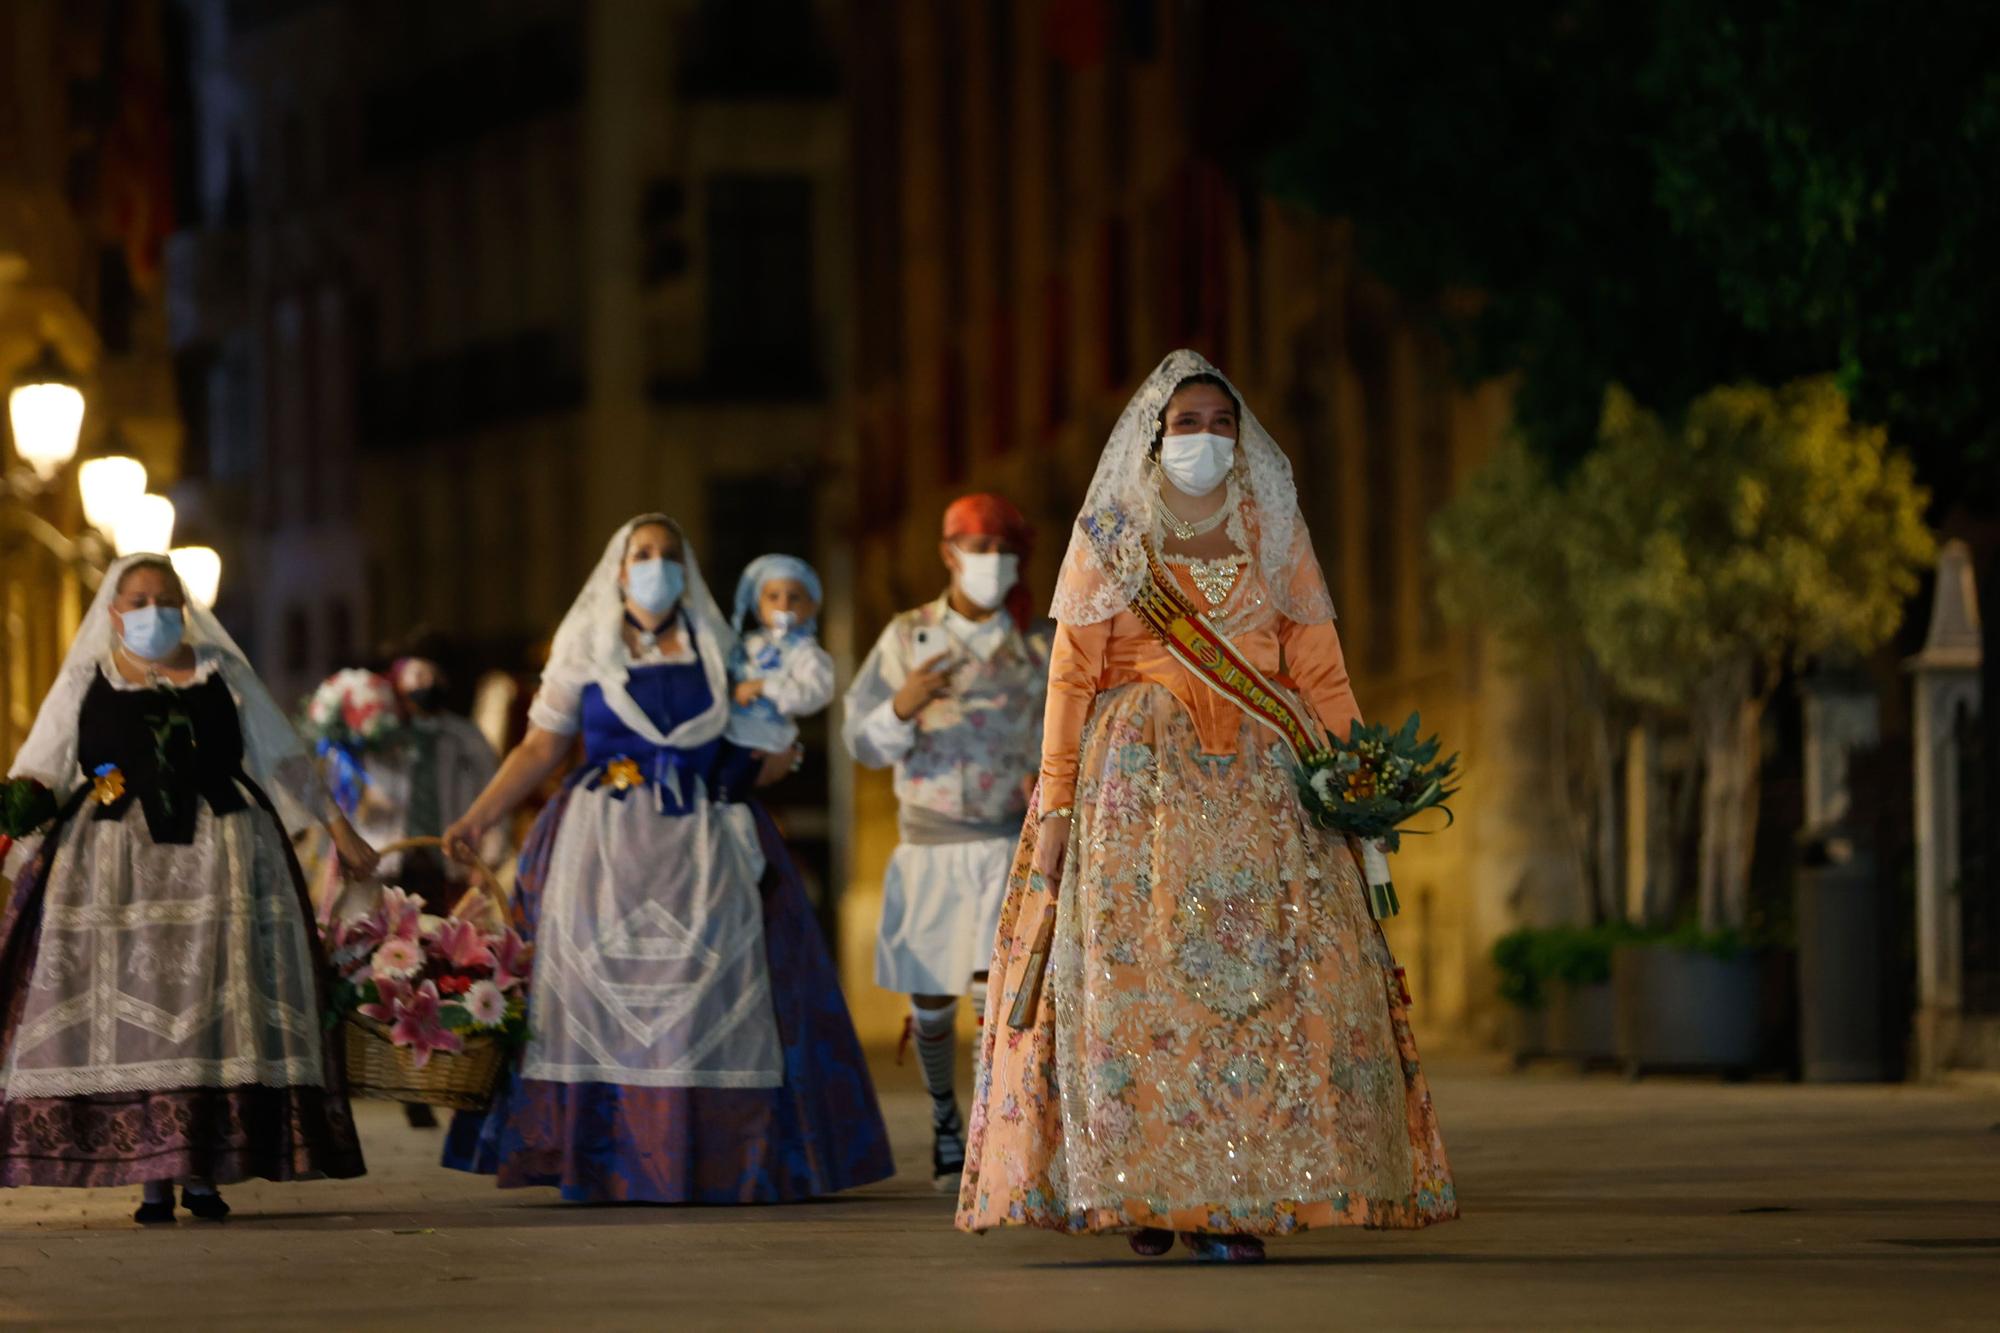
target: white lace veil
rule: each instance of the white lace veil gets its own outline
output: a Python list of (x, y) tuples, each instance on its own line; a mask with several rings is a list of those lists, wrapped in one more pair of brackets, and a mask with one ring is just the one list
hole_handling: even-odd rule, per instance
[[(543, 678), (579, 695), (588, 684), (600, 686), (606, 705), (635, 733), (655, 745), (689, 749), (721, 735), (729, 719), (728, 660), (738, 640), (705, 583), (694, 552), (677, 522), (650, 513), (625, 522), (610, 539), (599, 562), (556, 630)], [(685, 587), (677, 615), (689, 625), (712, 694), (710, 708), (664, 735), (627, 691), (631, 658), (622, 634), (626, 601), (618, 579), (630, 537), (637, 527), (653, 524), (669, 528), (678, 539), (685, 572)]]
[[(317, 780), (303, 741), (249, 664), (247, 657), (211, 611), (184, 597), (185, 641), (195, 648), (198, 660), (215, 659), (235, 699), (244, 742), (246, 771), (270, 797), (288, 831), (299, 832), (314, 821), (311, 787)], [(109, 612), (122, 578), (134, 565), (152, 563), (177, 579), (164, 555), (141, 553), (119, 558), (106, 572), (24, 744), (15, 756), (8, 776), (35, 778), (62, 798), (83, 782), (78, 765), (78, 727), (80, 708), (96, 674), (111, 662), (116, 636)]]
[[(1152, 445), (1165, 407), (1175, 388), (1190, 376), (1208, 374), (1231, 383), (1201, 355), (1182, 348), (1169, 354), (1138, 389), (1113, 429), (1079, 515), (1060, 572), (1050, 614), (1061, 623), (1080, 626), (1102, 621), (1124, 610), (1145, 580), (1147, 564), (1141, 542), (1154, 533)], [(1260, 575), (1268, 605), (1297, 624), (1323, 623), (1334, 618), (1334, 609), (1299, 506), (1291, 465), (1231, 384), (1241, 409), (1234, 467), (1245, 548)]]

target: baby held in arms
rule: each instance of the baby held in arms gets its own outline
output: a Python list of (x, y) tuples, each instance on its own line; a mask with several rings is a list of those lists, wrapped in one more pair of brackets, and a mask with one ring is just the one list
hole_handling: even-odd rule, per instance
[(831, 702), (835, 689), (834, 661), (817, 641), (817, 617), (823, 596), (820, 578), (808, 563), (790, 555), (772, 554), (759, 557), (747, 567), (738, 583), (733, 620), (744, 636), (731, 664), (732, 713), (728, 732), (730, 739), (748, 748), (774, 753), (790, 748), (798, 738), (796, 719), (821, 712)]

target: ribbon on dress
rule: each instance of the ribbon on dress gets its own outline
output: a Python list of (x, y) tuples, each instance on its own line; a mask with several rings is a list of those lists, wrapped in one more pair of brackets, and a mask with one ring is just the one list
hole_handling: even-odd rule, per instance
[(364, 768), (354, 752), (348, 747), (323, 738), (316, 746), (317, 754), (328, 763), (331, 779), (329, 786), (337, 805), (346, 816), (353, 816), (362, 798), (363, 790), (371, 784)]

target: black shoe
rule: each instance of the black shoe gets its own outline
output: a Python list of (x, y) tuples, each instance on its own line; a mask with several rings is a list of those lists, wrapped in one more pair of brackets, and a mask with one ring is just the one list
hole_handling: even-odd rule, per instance
[(964, 1129), (955, 1103), (942, 1118), (934, 1116), (933, 1187), (940, 1191), (955, 1191), (958, 1187), (964, 1164), (966, 1147)]
[(231, 1209), (218, 1192), (197, 1193), (184, 1189), (182, 1193), (182, 1206), (197, 1218), (206, 1221), (222, 1221), (230, 1214)]
[(170, 1199), (162, 1202), (144, 1202), (135, 1210), (134, 1217), (135, 1222), (145, 1225), (172, 1224), (175, 1220), (174, 1205)]
[(406, 1120), (409, 1126), (415, 1128), (436, 1128), (439, 1122), (431, 1106), (420, 1103), (405, 1103)]

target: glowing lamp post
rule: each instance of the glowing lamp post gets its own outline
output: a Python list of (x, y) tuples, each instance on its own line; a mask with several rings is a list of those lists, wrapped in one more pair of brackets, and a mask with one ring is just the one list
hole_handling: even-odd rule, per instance
[(169, 553), (171, 563), (182, 583), (188, 597), (198, 606), (205, 609), (213, 607), (218, 593), (221, 574), (221, 557), (212, 547), (196, 545), (173, 548)]
[(167, 497), (151, 494), (142, 494), (130, 500), (115, 517), (115, 527), (112, 535), (114, 548), (119, 556), (142, 552), (166, 553), (170, 546), (175, 518), (174, 506)]
[(106, 533), (114, 533), (125, 508), (146, 493), (147, 473), (143, 464), (131, 457), (112, 456), (87, 459), (79, 468), (78, 478), (85, 518), (92, 526)]
[(52, 349), (42, 348), (42, 359), (30, 367), (7, 400), (7, 411), (14, 424), (14, 450), (44, 483), (53, 479), (76, 454), (76, 436), (83, 428), (83, 393), (71, 381)]

